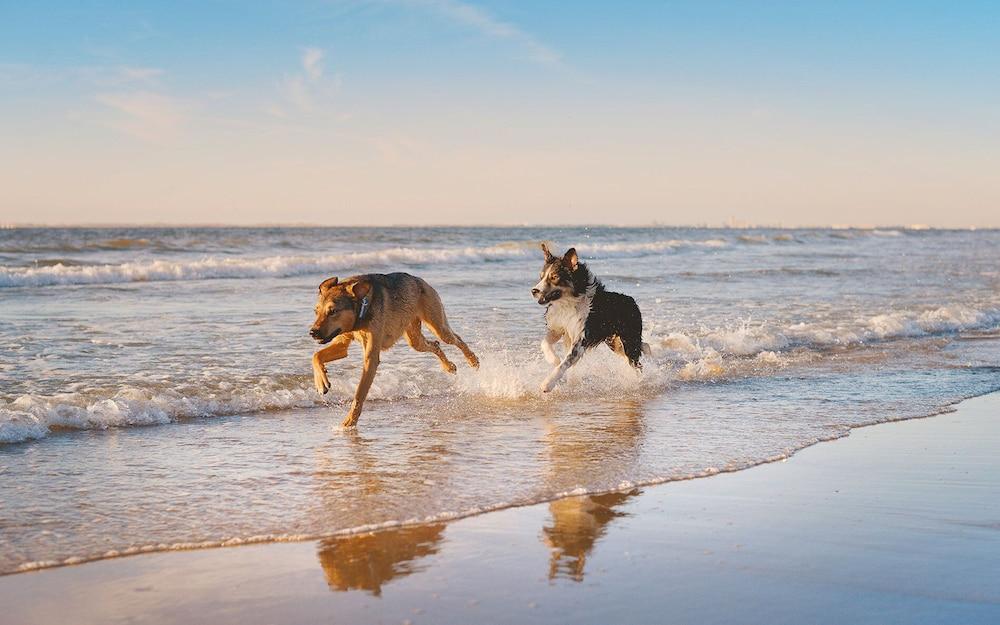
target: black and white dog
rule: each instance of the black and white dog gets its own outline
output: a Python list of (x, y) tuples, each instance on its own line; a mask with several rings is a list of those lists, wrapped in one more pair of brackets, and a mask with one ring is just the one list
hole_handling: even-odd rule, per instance
[[(633, 298), (623, 294), (607, 291), (603, 285), (578, 258), (575, 248), (570, 248), (562, 258), (553, 255), (544, 243), (540, 245), (545, 255), (545, 262), (540, 274), (540, 280), (530, 291), (539, 304), (547, 306), (545, 317), (548, 331), (540, 346), (547, 361), (557, 366), (540, 385), (543, 392), (551, 391), (569, 368), (577, 362), (586, 350), (601, 343), (607, 344), (612, 350), (626, 358), (633, 367), (641, 369), (640, 357), (649, 351), (649, 346), (642, 342), (642, 322), (640, 310)], [(560, 360), (554, 351), (552, 346), (562, 338), (567, 350), (566, 356)]]

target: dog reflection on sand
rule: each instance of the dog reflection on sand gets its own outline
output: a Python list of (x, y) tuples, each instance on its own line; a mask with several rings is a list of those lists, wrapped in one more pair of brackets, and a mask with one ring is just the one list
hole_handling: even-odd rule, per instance
[(635, 490), (625, 493), (610, 493), (598, 495), (565, 498), (550, 503), (551, 524), (543, 526), (543, 539), (550, 549), (549, 580), (564, 577), (578, 582), (583, 580), (586, 562), (596, 543), (604, 536), (611, 521), (628, 514), (616, 508), (640, 492)]
[[(320, 542), (318, 557), (328, 585), (334, 591), (362, 590), (381, 597), (383, 586), (392, 580), (422, 571), (429, 563), (420, 563), (423, 558), (437, 554), (444, 539), (445, 524), (429, 524), (326, 539)], [(548, 579), (566, 578), (576, 581), (583, 581), (587, 560), (599, 540), (604, 536), (612, 520), (628, 515), (617, 508), (640, 491), (635, 490), (625, 493), (614, 493), (561, 499), (549, 503), (550, 523), (543, 527), (543, 540), (550, 550)]]
[(330, 589), (335, 591), (366, 590), (376, 597), (381, 595), (383, 585), (395, 578), (404, 577), (422, 569), (419, 559), (436, 553), (443, 538), (444, 524), (431, 524), (332, 538), (321, 541), (318, 556)]
[[(547, 446), (550, 474), (547, 480), (548, 488), (554, 491), (568, 491), (596, 475), (623, 475), (637, 460), (644, 432), (642, 401), (624, 398), (614, 406), (572, 411), (569, 415), (556, 410), (548, 417), (544, 439)], [(577, 581), (583, 580), (587, 560), (613, 520), (628, 515), (619, 508), (640, 491), (632, 491), (570, 497), (548, 503), (550, 518), (543, 528), (541, 539), (549, 549), (549, 579), (566, 578)]]

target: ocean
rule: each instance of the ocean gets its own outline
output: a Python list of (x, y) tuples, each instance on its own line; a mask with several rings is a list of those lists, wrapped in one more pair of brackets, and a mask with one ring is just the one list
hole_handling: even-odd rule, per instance
[[(605, 492), (735, 470), (786, 457), (807, 445), (846, 435), (852, 427), (937, 414), (961, 399), (1000, 389), (1000, 231), (549, 227), (441, 228), (16, 228), (0, 230), (0, 574), (144, 552), (315, 538), (415, 523), (429, 523), (576, 494)], [(403, 270), (423, 277), (441, 293), (451, 325), (480, 357), (482, 367), (472, 371), (451, 345), (444, 348), (460, 370), (453, 376), (442, 372), (434, 355), (415, 353), (402, 341), (384, 355), (357, 430), (339, 428), (360, 373), (360, 349), (328, 367), (333, 389), (324, 397), (313, 389), (309, 357), (318, 346), (308, 337), (318, 283), (328, 277)], [(553, 393), (538, 389), (549, 368), (537, 347), (544, 331), (543, 310), (529, 295), (542, 263), (542, 240), (561, 252), (572, 245), (609, 289), (634, 296), (643, 312), (645, 341), (653, 348), (640, 375), (603, 346), (590, 351)]]

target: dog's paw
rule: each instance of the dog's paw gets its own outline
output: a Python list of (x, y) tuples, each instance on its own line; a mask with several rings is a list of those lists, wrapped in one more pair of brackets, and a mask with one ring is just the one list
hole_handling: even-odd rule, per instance
[(330, 390), (331, 385), (324, 367), (320, 367), (318, 368), (314, 368), (314, 383), (315, 387), (320, 394), (325, 394)]
[(448, 373), (455, 374), (457, 373), (457, 366), (453, 363), (449, 361), (443, 361), (441, 364), (444, 371)]
[(360, 415), (355, 415), (351, 413), (342, 421), (341, 426), (345, 428), (356, 427)]
[(475, 369), (480, 369), (480, 362), (478, 358), (475, 354), (470, 355), (467, 359), (471, 367)]
[(548, 393), (554, 389), (556, 385), (556, 380), (552, 379), (545, 379), (540, 386), (540, 390), (544, 393)]

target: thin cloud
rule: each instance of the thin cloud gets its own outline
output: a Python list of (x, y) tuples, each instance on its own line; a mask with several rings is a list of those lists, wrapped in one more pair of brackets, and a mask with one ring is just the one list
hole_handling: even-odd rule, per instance
[(515, 25), (497, 18), (483, 8), (457, 0), (407, 0), (407, 4), (425, 8), (451, 20), (472, 28), (493, 39), (508, 41), (516, 45), (525, 53), (526, 57), (537, 64), (556, 69), (564, 69), (563, 55)]
[(117, 71), (121, 78), (125, 81), (145, 82), (147, 83), (152, 82), (159, 78), (164, 74), (164, 70), (158, 68), (146, 67), (120, 66)]
[(315, 100), (312, 91), (305, 78), (299, 75), (295, 75), (286, 78), (283, 82), (282, 87), (283, 94), (288, 101), (297, 108), (303, 111), (313, 111), (316, 107)]
[(302, 66), (305, 71), (307, 76), (312, 80), (317, 80), (322, 77), (324, 69), (323, 65), (325, 54), (322, 49), (314, 47), (308, 47), (303, 52), (301, 59)]
[(138, 91), (136, 92), (110, 93), (96, 95), (96, 100), (114, 111), (118, 115), (109, 122), (110, 126), (137, 139), (154, 143), (163, 143), (175, 139), (179, 135), (186, 120), (185, 108), (178, 100), (154, 92)]
[(333, 94), (340, 86), (340, 74), (334, 74), (330, 77), (325, 76), (325, 64), (326, 54), (323, 49), (316, 47), (304, 47), (299, 61), (301, 70), (285, 76), (278, 86), (284, 105), (274, 104), (266, 106), (264, 110), (273, 117), (286, 118), (294, 111), (309, 113), (325, 108), (323, 104), (328, 104)]
[(165, 75), (165, 71), (159, 68), (127, 65), (88, 65), (61, 67), (21, 64), (0, 63), (0, 81), (25, 86), (52, 84), (62, 84), (69, 81), (100, 87), (118, 87), (133, 84), (151, 85), (156, 83)]

